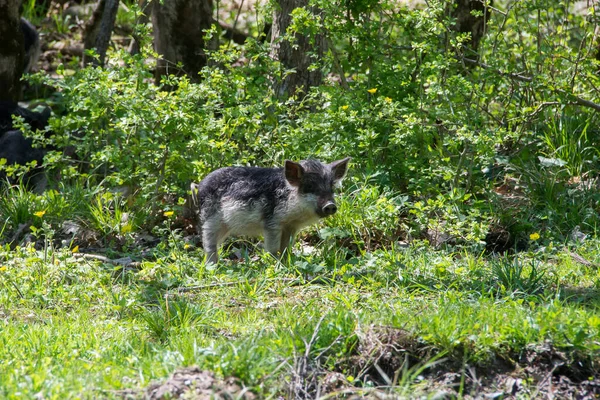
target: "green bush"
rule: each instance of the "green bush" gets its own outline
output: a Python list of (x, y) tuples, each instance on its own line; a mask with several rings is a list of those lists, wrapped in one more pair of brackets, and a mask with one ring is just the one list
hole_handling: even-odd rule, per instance
[[(296, 9), (287, 39), (293, 40), (295, 31), (310, 36), (325, 34), (329, 45), (325, 57), (313, 65), (331, 78), (302, 97), (277, 98), (271, 88), (271, 77), (278, 75), (279, 65), (270, 58), (270, 46), (250, 37), (244, 47), (227, 43), (210, 53), (211, 63), (202, 72), (202, 82), (194, 85), (185, 78), (166, 77), (161, 87), (153, 84), (148, 42), (136, 57), (123, 52), (113, 52), (105, 69), (88, 67), (62, 76), (60, 80), (50, 82), (60, 91), (59, 106), (64, 112), (53, 120), (54, 144), (75, 146), (76, 160), (50, 156), (46, 161), (62, 170), (61, 178), (107, 189), (125, 186), (136, 196), (132, 206), (142, 215), (160, 216), (161, 204), (176, 204), (185, 194), (190, 182), (223, 165), (280, 165), (285, 158), (317, 157), (327, 160), (352, 155), (354, 171), (377, 177), (378, 192), (400, 192), (415, 204), (409, 225), (418, 235), (440, 222), (461, 243), (481, 243), (490, 224), (521, 225), (497, 206), (495, 189), (508, 175), (525, 185), (530, 202), (519, 218), (533, 212), (543, 215), (571, 204), (585, 203), (585, 212), (552, 218), (562, 226), (555, 234), (560, 238), (577, 225), (589, 231), (598, 223), (592, 198), (569, 186), (571, 176), (591, 182), (598, 174), (594, 109), (588, 106), (598, 97), (597, 63), (586, 38), (595, 25), (594, 15), (587, 17), (570, 13), (565, 4), (546, 8), (531, 0), (490, 9), (486, 33), (475, 56), (461, 50), (469, 41), (469, 35), (453, 32), (447, 1), (432, 1), (420, 8), (402, 6), (390, 1), (356, 1), (345, 3), (314, 0), (311, 4), (322, 10), (318, 14)], [(557, 174), (539, 163), (540, 157), (566, 161), (566, 170)], [(535, 225), (547, 223), (530, 220)]]

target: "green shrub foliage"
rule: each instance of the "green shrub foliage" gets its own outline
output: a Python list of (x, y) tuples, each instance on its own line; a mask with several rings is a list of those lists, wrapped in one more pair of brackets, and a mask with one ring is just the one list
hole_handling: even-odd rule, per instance
[[(169, 77), (158, 87), (153, 84), (150, 42), (135, 56), (113, 51), (106, 69), (88, 67), (51, 83), (58, 87), (63, 114), (52, 122), (57, 144), (74, 146), (77, 159), (52, 159), (62, 171), (62, 179), (84, 180), (86, 184), (131, 187), (145, 205), (184, 194), (191, 180), (197, 180), (213, 169), (227, 165), (278, 165), (286, 158), (318, 157), (326, 160), (352, 155), (354, 179), (407, 194), (413, 205), (410, 213), (398, 213), (418, 232), (426, 232), (434, 222), (466, 242), (479, 244), (493, 224), (505, 225), (518, 236), (543, 225), (549, 211), (575, 200), (587, 211), (579, 217), (568, 212), (551, 215), (563, 235), (575, 226), (592, 231), (598, 220), (586, 184), (597, 176), (598, 108), (598, 44), (592, 39), (598, 21), (594, 10), (574, 12), (570, 2), (519, 1), (497, 2), (486, 10), (485, 34), (476, 53), (467, 50), (471, 35), (453, 31), (452, 2), (432, 0), (422, 4), (382, 0), (333, 1), (314, 0), (310, 9), (297, 9), (285, 40), (294, 40), (295, 33), (327, 36), (327, 55), (313, 64), (326, 77), (324, 84), (290, 99), (277, 98), (271, 90), (273, 80), (280, 78), (279, 65), (270, 56), (270, 44), (250, 37), (244, 46), (223, 42), (220, 49), (211, 53), (211, 62), (202, 72), (202, 83), (192, 85), (188, 79)], [(517, 193), (524, 184), (527, 197), (517, 208), (507, 206), (506, 196), (497, 195), (502, 184)], [(546, 192), (549, 185), (561, 189), (560, 196)]]

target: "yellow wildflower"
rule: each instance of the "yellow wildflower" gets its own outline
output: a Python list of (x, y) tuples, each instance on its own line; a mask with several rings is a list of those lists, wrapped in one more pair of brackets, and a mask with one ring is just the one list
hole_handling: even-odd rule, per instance
[(166, 217), (170, 217), (174, 215), (174, 211), (166, 211), (162, 214)]
[(367, 90), (370, 94), (374, 94), (376, 93), (378, 89), (376, 88), (372, 88)]
[(341, 106), (341, 107), (342, 110), (346, 110), (350, 107), (347, 105), (343, 105), (345, 106)]
[(0, 268), (0, 272), (7, 270), (7, 266), (1, 266)]
[(385, 101), (389, 103), (393, 102), (391, 101), (393, 100), (389, 97), (385, 97)]
[(77, 245), (72, 249), (72, 253), (78, 253), (79, 251), (79, 246)]
[(41, 218), (42, 217), (45, 215), (46, 211), (44, 210), (36, 212), (35, 211), (34, 215)]
[(535, 241), (539, 239), (540, 237), (539, 233), (535, 232), (535, 233), (530, 234), (530, 236), (529, 236), (531, 240)]

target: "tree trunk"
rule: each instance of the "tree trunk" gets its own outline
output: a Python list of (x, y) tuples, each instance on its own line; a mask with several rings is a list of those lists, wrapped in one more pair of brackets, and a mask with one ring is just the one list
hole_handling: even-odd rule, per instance
[(99, 57), (90, 59), (84, 52), (83, 61), (84, 65), (91, 64), (95, 66), (103, 66), (106, 54), (115, 22), (120, 0), (99, 0), (96, 8), (91, 18), (86, 25), (85, 31), (84, 46), (85, 49), (95, 49)]
[(20, 99), (21, 91), (20, 78), (23, 71), (24, 63), (24, 42), (19, 13), (20, 0), (0, 0), (0, 39), (0, 79), (0, 101), (16, 102)]
[[(212, 0), (169, 0), (163, 2), (153, 1), (152, 20), (154, 31), (154, 40), (155, 50), (160, 56), (157, 62), (155, 78), (158, 85), (163, 75), (171, 74), (179, 76), (187, 74), (192, 82), (200, 81), (199, 72), (207, 63), (206, 49), (215, 49), (217, 43), (213, 40), (206, 44), (204, 39), (205, 31), (211, 28), (213, 20), (212, 16), (213, 8)], [(176, 65), (181, 62), (181, 69)]]
[[(476, 54), (478, 50), (479, 44), (485, 33), (485, 25), (489, 17), (489, 10), (486, 9), (485, 0), (454, 0), (454, 2), (451, 6), (450, 15), (457, 20), (453, 28), (456, 32), (465, 33), (471, 33), (471, 40), (469, 44), (469, 51), (466, 55)], [(473, 11), (484, 13), (482, 16), (476, 16), (470, 13)], [(493, 4), (493, 0), (489, 0), (489, 5)]]
[[(308, 7), (309, 0), (278, 0), (279, 8), (274, 14), (272, 29), (272, 56), (281, 62), (281, 77), (275, 79), (274, 89), (277, 96), (282, 97), (292, 96), (301, 93), (306, 94), (311, 87), (320, 85), (322, 81), (322, 74), (320, 69), (308, 70), (312, 63), (322, 58), (325, 47), (324, 35), (319, 34), (311, 38), (296, 32), (294, 43), (283, 39), (292, 20), (291, 12), (298, 7)], [(289, 74), (285, 72), (289, 70), (295, 70)]]

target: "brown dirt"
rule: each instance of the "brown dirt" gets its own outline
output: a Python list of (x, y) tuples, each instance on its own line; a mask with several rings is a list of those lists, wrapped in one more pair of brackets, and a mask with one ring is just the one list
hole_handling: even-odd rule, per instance
[(233, 378), (220, 379), (216, 378), (212, 372), (204, 371), (197, 367), (188, 367), (175, 371), (165, 382), (151, 384), (145, 391), (139, 392), (128, 390), (121, 393), (123, 398), (132, 399), (158, 400), (169, 399), (179, 399), (181, 398), (199, 400), (222, 400), (229, 399), (252, 400), (258, 398), (240, 383), (237, 379)]
[[(511, 361), (499, 359), (487, 365), (463, 365), (459, 354), (451, 354), (418, 374), (412, 382), (413, 387), (419, 390), (418, 396), (425, 394), (439, 398), (456, 398), (461, 392), (464, 399), (515, 399), (520, 398), (543, 399), (574, 399), (583, 400), (600, 398), (600, 368), (599, 361), (580, 356), (575, 352), (567, 353), (553, 347), (551, 343), (529, 346), (520, 354), (514, 355)], [(335, 390), (339, 393), (357, 395), (360, 383), (370, 382), (376, 387), (360, 394), (363, 398), (385, 398), (395, 391), (381, 388), (402, 380), (402, 371), (414, 371), (437, 354), (438, 350), (422, 342), (415, 336), (404, 330), (390, 327), (371, 326), (361, 335), (356, 354), (348, 360), (340, 364), (340, 370), (350, 371), (354, 377), (355, 387), (346, 382)], [(344, 376), (336, 378), (340, 382), (344, 381)]]

